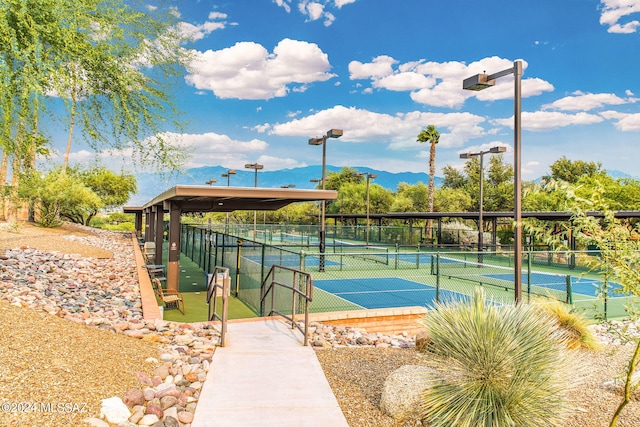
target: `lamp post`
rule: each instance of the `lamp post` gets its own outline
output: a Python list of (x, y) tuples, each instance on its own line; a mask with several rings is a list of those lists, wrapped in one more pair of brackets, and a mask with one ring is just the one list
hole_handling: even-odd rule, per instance
[[(233, 169), (228, 169), (227, 172), (222, 174), (222, 178), (227, 178), (227, 187), (230, 187), (230, 179), (231, 175), (237, 174), (237, 170)], [(228, 234), (229, 226), (229, 212), (226, 212), (225, 217), (225, 234)]]
[(463, 89), (477, 91), (485, 89), (495, 84), (495, 79), (512, 74), (514, 75), (514, 283), (515, 303), (518, 304), (522, 301), (522, 266), (521, 262), (522, 250), (522, 240), (521, 217), (522, 206), (521, 195), (521, 93), (522, 61), (517, 61), (513, 62), (513, 67), (506, 69), (490, 75), (484, 74), (478, 74), (468, 78), (463, 81)]
[(369, 246), (369, 227), (370, 205), (370, 194), (369, 190), (370, 186), (370, 180), (377, 178), (377, 174), (372, 174), (367, 172), (365, 173), (366, 177), (366, 245)]
[[(320, 224), (321, 218), (321, 210), (319, 204), (320, 203), (316, 203), (316, 204), (318, 207), (318, 224)], [(310, 182), (318, 184), (323, 181), (320, 179), (310, 179)]]
[(229, 188), (230, 184), (230, 176), (236, 174), (237, 174), (237, 170), (231, 169), (230, 169), (226, 171), (228, 172), (222, 174), (221, 176), (225, 178), (227, 178), (227, 185)]
[[(256, 163), (252, 163), (248, 164), (245, 164), (244, 167), (248, 169), (255, 169), (254, 185), (257, 189), (258, 179), (258, 170), (264, 169), (264, 165)], [(256, 241), (257, 239), (257, 210), (254, 210), (254, 217), (253, 236), (253, 240)]]
[[(289, 218), (288, 211), (289, 204), (287, 204), (287, 206), (285, 208), (286, 217), (285, 222), (285, 233), (289, 232), (288, 231)], [(283, 189), (294, 188), (295, 186), (295, 184), (291, 184), (287, 185), (283, 185), (279, 187)]]
[(212, 184), (217, 182), (217, 180), (215, 179), (211, 179), (205, 182), (206, 184), (211, 186)]
[(478, 231), (478, 263), (483, 263), (483, 258), (482, 254), (483, 248), (483, 175), (483, 159), (485, 154), (502, 153), (506, 151), (506, 147), (502, 146), (495, 146), (488, 150), (471, 153), (471, 152), (460, 154), (460, 159), (469, 159), (478, 156), (480, 160), (479, 177), (479, 208)]
[[(322, 162), (322, 174), (321, 178), (323, 191), (325, 189), (326, 167), (326, 143), (328, 138), (340, 138), (343, 134), (343, 130), (339, 129), (330, 129), (326, 134), (320, 138), (312, 138), (308, 140), (309, 145), (323, 145)], [(326, 202), (323, 198), (321, 202), (321, 218), (319, 236), (319, 250), (320, 254), (319, 265), (319, 271), (323, 272), (325, 267), (325, 259), (324, 255), (325, 251), (325, 216)]]

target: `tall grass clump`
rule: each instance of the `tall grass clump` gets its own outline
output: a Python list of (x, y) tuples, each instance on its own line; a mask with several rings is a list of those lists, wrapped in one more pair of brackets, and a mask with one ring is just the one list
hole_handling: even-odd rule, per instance
[(422, 323), (432, 340), (428, 357), (433, 371), (429, 377), (422, 404), (423, 417), (432, 427), (501, 427), (506, 426), (533, 427), (562, 425), (571, 407), (568, 394), (579, 378), (576, 364), (578, 359), (570, 357), (571, 353), (566, 343), (567, 337), (548, 314), (530, 305), (498, 306), (486, 302), (483, 291), (478, 288), (471, 302), (439, 304), (423, 318)]
[(533, 301), (535, 305), (540, 309), (549, 314), (556, 323), (567, 335), (567, 343), (570, 349), (578, 349), (583, 348), (595, 350), (599, 348), (600, 346), (595, 334), (589, 327), (591, 323), (589, 319), (582, 313), (574, 311), (569, 305), (557, 300), (540, 298)]

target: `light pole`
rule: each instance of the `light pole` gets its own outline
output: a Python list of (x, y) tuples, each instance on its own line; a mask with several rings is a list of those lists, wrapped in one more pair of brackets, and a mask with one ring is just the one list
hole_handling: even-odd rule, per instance
[[(248, 164), (245, 164), (244, 167), (248, 169), (255, 169), (254, 185), (257, 189), (258, 179), (258, 170), (264, 169), (264, 165), (256, 163), (252, 163)], [(257, 211), (255, 210), (254, 209), (253, 240), (256, 241), (257, 239)]]
[(370, 186), (370, 180), (377, 178), (377, 174), (372, 174), (367, 172), (365, 173), (366, 177), (366, 245), (369, 246), (369, 227), (370, 205), (370, 194), (369, 190)]
[[(325, 189), (326, 173), (326, 143), (328, 138), (340, 138), (343, 134), (343, 130), (339, 129), (330, 129), (326, 134), (320, 138), (312, 138), (308, 140), (309, 145), (323, 145), (322, 162), (322, 174), (321, 178), (323, 191)], [(319, 237), (319, 250), (320, 254), (319, 267), (319, 271), (323, 272), (325, 267), (325, 259), (324, 255), (325, 251), (325, 216), (326, 202), (323, 198), (321, 202), (321, 217)]]
[(482, 252), (483, 250), (483, 177), (483, 159), (485, 154), (502, 153), (506, 151), (506, 147), (502, 146), (495, 146), (488, 150), (471, 153), (471, 152), (460, 154), (460, 159), (469, 159), (478, 156), (480, 160), (479, 175), (479, 208), (478, 231), (478, 263), (482, 264), (483, 260)]
[(217, 181), (216, 179), (211, 179), (205, 182), (205, 183), (210, 186), (214, 183), (218, 182)]
[(222, 177), (227, 178), (227, 185), (229, 188), (230, 184), (230, 176), (233, 175), (237, 174), (237, 170), (231, 169), (230, 168), (227, 172), (222, 174)]
[[(222, 174), (223, 178), (227, 177), (227, 187), (230, 187), (230, 179), (231, 175), (233, 175), (237, 174), (237, 170), (233, 169), (228, 169), (227, 172)], [(225, 219), (225, 234), (228, 234), (229, 226), (229, 212), (226, 212)]]
[[(287, 205), (285, 208), (286, 217), (285, 222), (285, 233), (289, 232), (288, 231), (289, 217), (288, 213), (288, 209), (289, 205), (287, 203)], [(280, 188), (285, 189), (290, 188), (294, 188), (295, 186), (295, 184), (290, 184), (288, 185), (284, 185), (280, 186)]]
[[(319, 203), (316, 203), (316, 204), (318, 207), (318, 224), (320, 224), (321, 218), (321, 211)], [(310, 182), (318, 184), (323, 181), (320, 179), (310, 179)]]
[(513, 67), (506, 69), (490, 75), (484, 74), (478, 74), (468, 78), (463, 81), (463, 89), (477, 91), (485, 89), (495, 84), (495, 79), (512, 74), (514, 75), (514, 283), (515, 303), (518, 304), (522, 301), (522, 266), (521, 262), (522, 250), (522, 240), (521, 217), (522, 206), (521, 197), (521, 93), (522, 61), (518, 60), (513, 63)]

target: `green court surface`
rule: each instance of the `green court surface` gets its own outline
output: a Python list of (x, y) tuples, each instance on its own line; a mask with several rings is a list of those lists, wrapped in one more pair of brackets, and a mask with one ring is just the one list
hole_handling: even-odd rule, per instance
[[(207, 321), (208, 311), (208, 306), (206, 302), (206, 281), (205, 272), (197, 266), (198, 265), (182, 253), (180, 259), (179, 286), (179, 290), (182, 294), (184, 300), (185, 312), (184, 316), (178, 309), (165, 309), (163, 318), (170, 321), (183, 322), (187, 323)], [(232, 296), (229, 298), (228, 319), (237, 319), (257, 317), (257, 313), (237, 298)], [(220, 297), (217, 304), (219, 314), (222, 302)]]

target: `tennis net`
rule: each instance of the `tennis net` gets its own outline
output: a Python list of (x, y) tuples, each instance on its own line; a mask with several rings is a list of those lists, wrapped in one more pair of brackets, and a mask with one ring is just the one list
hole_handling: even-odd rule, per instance
[[(475, 262), (449, 257), (444, 257), (439, 254), (432, 258), (431, 272), (439, 278), (466, 280), (479, 285), (501, 288), (507, 291), (514, 291), (514, 268)], [(527, 269), (522, 274), (522, 284), (527, 287), (526, 291), (530, 294), (546, 296), (553, 294), (557, 298), (559, 297), (567, 302), (572, 302), (572, 283), (577, 279), (569, 275), (534, 271)]]
[(334, 253), (340, 253), (344, 255), (371, 261), (387, 265), (389, 264), (389, 248), (382, 246), (376, 246), (356, 244), (344, 241), (335, 240), (332, 246)]

